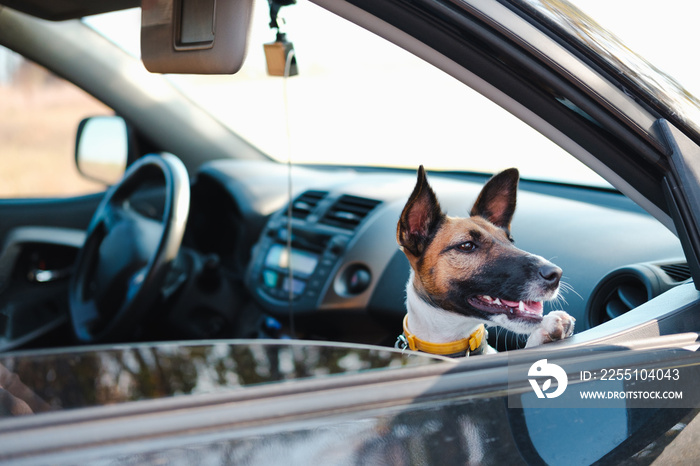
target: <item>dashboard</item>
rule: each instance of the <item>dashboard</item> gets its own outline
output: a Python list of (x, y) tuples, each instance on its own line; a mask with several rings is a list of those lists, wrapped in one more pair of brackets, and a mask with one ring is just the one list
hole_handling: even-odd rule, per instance
[[(241, 281), (256, 307), (264, 314), (286, 323), (292, 317), (300, 327), (314, 324), (317, 328), (310, 334), (357, 341), (358, 336), (343, 335), (343, 328), (357, 327), (355, 333), (365, 332), (367, 319), (380, 323), (384, 331), (398, 333), (404, 312), (405, 285), (409, 275), (409, 264), (396, 244), (396, 223), (416, 180), (414, 170), (363, 169), (293, 166), (290, 174), (286, 165), (255, 161), (216, 161), (202, 167), (193, 182), (191, 211), (185, 246), (219, 255), (222, 265)], [(545, 310), (564, 309), (577, 319), (577, 331), (585, 330), (622, 314), (690, 277), (679, 241), (670, 231), (628, 199), (615, 191), (521, 180), (516, 213), (511, 228), (517, 247), (542, 256), (560, 266), (564, 270), (562, 299), (546, 305)], [(488, 175), (428, 172), (429, 180), (448, 216), (466, 216)]]
[[(160, 289), (161, 304), (144, 312), (143, 335), (160, 340), (182, 340), (218, 338), (287, 338), (393, 346), (405, 314), (405, 288), (411, 267), (396, 243), (396, 225), (417, 178), (414, 170), (309, 166), (288, 166), (274, 162), (222, 160), (203, 164), (192, 179), (189, 215), (182, 246)], [(668, 290), (690, 280), (690, 272), (678, 238), (630, 200), (615, 191), (526, 180), (520, 180), (517, 208), (511, 227), (516, 246), (554, 262), (563, 269), (561, 298), (545, 305), (545, 312), (561, 308), (576, 318), (577, 333), (625, 315), (613, 323), (645, 321), (640, 306)], [(65, 297), (72, 264), (84, 240), (84, 230), (54, 226), (13, 228), (0, 253), (0, 290), (5, 294), (0, 306), (0, 350), (46, 341), (46, 334), (56, 338), (56, 344), (69, 344), (71, 332), (65, 329), (69, 316)], [(489, 175), (428, 172), (428, 178), (444, 210), (451, 216), (466, 216)], [(132, 197), (131, 208), (145, 218), (159, 219), (163, 210), (163, 189), (153, 186)], [(500, 328), (489, 333), (489, 343), (500, 350), (518, 348), (522, 340)], [(94, 206), (85, 199), (85, 223)]]

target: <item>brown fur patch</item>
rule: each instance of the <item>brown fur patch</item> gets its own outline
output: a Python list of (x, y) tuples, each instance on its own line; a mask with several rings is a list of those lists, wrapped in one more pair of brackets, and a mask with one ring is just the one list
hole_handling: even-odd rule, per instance
[[(409, 260), (415, 271), (416, 289), (426, 295), (438, 297), (444, 296), (450, 290), (450, 282), (455, 279), (467, 279), (481, 269), (496, 255), (508, 254), (513, 248), (506, 232), (481, 217), (459, 218), (446, 217), (441, 229), (436, 233), (430, 245), (419, 260)], [(476, 244), (477, 248), (474, 252), (466, 253), (458, 250), (457, 246), (471, 241)]]

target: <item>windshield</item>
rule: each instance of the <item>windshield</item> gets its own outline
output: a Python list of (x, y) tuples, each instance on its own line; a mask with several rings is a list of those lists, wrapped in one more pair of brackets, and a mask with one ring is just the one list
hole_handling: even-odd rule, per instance
[[(609, 186), (605, 181), (558, 146), (509, 113), (447, 74), (389, 42), (308, 2), (302, 2), (282, 10), (282, 29), (294, 45), (299, 74), (286, 79), (267, 75), (263, 44), (275, 41), (275, 31), (271, 29), (267, 2), (256, 2), (246, 60), (242, 69), (233, 76), (170, 75), (170, 79), (186, 94), (248, 141), (276, 160), (301, 164), (332, 164), (415, 168), (423, 163), (427, 169), (492, 173), (514, 165), (524, 178), (598, 186)], [(135, 55), (139, 53), (138, 34), (140, 10), (131, 10), (87, 19), (90, 25)], [(581, 1), (583, 7), (594, 0)]]

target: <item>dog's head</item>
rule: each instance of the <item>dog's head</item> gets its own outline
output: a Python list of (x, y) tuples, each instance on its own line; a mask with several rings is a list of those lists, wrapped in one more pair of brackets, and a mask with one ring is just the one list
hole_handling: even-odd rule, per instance
[(542, 321), (542, 302), (554, 298), (558, 293), (561, 269), (542, 258), (516, 248), (510, 233), (510, 225), (515, 209), (519, 174), (517, 169), (511, 168), (492, 177), (483, 188), (471, 210), (469, 218), (456, 218), (448, 216), (443, 212), (421, 166), (418, 171), (417, 183), (403, 211), (397, 227), (397, 240), (414, 270), (413, 283), (419, 296), (427, 302), (440, 308), (500, 325), (521, 333), (528, 333)]

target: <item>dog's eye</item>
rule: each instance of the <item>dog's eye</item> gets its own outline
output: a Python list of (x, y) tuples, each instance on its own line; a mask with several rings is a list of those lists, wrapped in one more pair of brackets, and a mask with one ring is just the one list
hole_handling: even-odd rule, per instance
[(470, 241), (469, 241), (462, 243), (457, 246), (457, 249), (464, 252), (470, 252), (474, 251), (477, 247), (476, 244)]

